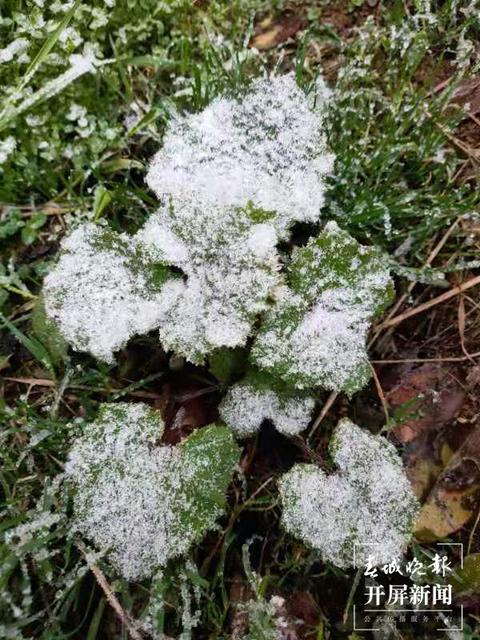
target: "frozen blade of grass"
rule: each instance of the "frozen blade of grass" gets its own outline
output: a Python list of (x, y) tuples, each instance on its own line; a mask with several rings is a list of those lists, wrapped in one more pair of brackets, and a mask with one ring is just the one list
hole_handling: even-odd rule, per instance
[(34, 93), (28, 96), (19, 105), (13, 105), (7, 103), (0, 114), (0, 131), (4, 130), (20, 115), (29, 110), (33, 107), (58, 94), (78, 78), (87, 73), (93, 71), (94, 67), (93, 60), (83, 56), (76, 55), (71, 57), (71, 66), (66, 71), (44, 85)]
[(0, 312), (0, 320), (4, 325), (21, 343), (32, 355), (39, 362), (51, 373), (54, 379), (56, 378), (55, 369), (50, 359), (48, 352), (43, 345), (43, 344), (36, 339), (27, 336), (22, 332)]
[(80, 3), (80, 0), (75, 0), (73, 6), (67, 11), (57, 27), (44, 43), (30, 64), (26, 71), (24, 76), (19, 84), (17, 96), (26, 87), (28, 83), (33, 77), (40, 66), (46, 59), (54, 47), (65, 28), (67, 27)]

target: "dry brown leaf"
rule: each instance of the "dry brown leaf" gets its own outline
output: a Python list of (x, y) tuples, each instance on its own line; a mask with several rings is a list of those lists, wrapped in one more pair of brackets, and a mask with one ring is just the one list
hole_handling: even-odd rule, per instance
[(441, 489), (436, 491), (433, 499), (429, 499), (422, 509), (416, 524), (414, 533), (417, 539), (422, 542), (432, 542), (436, 540), (444, 538), (457, 531), (467, 523), (472, 516), (472, 510), (463, 508), (463, 501), (466, 496), (461, 492), (449, 492)]
[(418, 457), (406, 467), (407, 474), (412, 486), (414, 492), (417, 498), (421, 500), (427, 495), (429, 490), (441, 472), (442, 467), (434, 462), (431, 457), (422, 458)]
[(270, 16), (259, 23), (256, 29), (257, 33), (253, 37), (249, 43), (249, 47), (262, 51), (270, 49), (286, 41), (295, 36), (298, 31), (305, 27), (305, 20), (303, 16), (291, 13), (288, 13), (281, 16), (274, 18)]
[(447, 465), (441, 474), (423, 506), (416, 524), (415, 531), (416, 536), (420, 541), (429, 542), (446, 537), (462, 528), (470, 519), (475, 511), (480, 493), (480, 424), (475, 429), (460, 448), (450, 459)]

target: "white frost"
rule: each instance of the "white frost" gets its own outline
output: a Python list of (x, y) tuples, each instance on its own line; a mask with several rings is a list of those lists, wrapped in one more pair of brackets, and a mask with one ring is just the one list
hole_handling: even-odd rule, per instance
[[(223, 511), (219, 498), (206, 497), (203, 503), (203, 492), (222, 485), (222, 465), (217, 465), (208, 477), (205, 473), (205, 466), (211, 467), (209, 443), (215, 438), (216, 427), (204, 427), (212, 436), (211, 441), (204, 439), (201, 450), (204, 455), (189, 455), (183, 447), (158, 446), (164, 427), (160, 415), (144, 404), (119, 403), (103, 405), (95, 422), (86, 425), (83, 433), (75, 442), (70, 453), (65, 472), (74, 489), (75, 527), (102, 551), (107, 551), (111, 561), (126, 579), (139, 579), (150, 576), (172, 558), (183, 554), (208, 530), (212, 528)], [(216, 451), (217, 457), (224, 453)]]
[(380, 305), (388, 301), (391, 282), (388, 266), (372, 249), (358, 244), (334, 222), (329, 222), (318, 238), (312, 240), (304, 247), (294, 250), (288, 279), (295, 278), (294, 286), (279, 288), (276, 303), (267, 313), (252, 349), (253, 361), (257, 367), (279, 377), (300, 389), (318, 386), (337, 391), (344, 390), (350, 393), (362, 387), (369, 378), (368, 354), (366, 348), (366, 340), (372, 319)]
[[(110, 362), (114, 351), (124, 346), (129, 338), (158, 327), (162, 346), (197, 364), (203, 363), (206, 355), (219, 348), (244, 346), (253, 332), (256, 317), (268, 309), (274, 291), (282, 282), (277, 245), (295, 220), (314, 221), (318, 219), (323, 199), (326, 175), (332, 170), (333, 157), (327, 152), (323, 121), (327, 90), (321, 82), (318, 86), (319, 107), (297, 86), (294, 74), (257, 79), (243, 98), (218, 98), (200, 113), (175, 119), (169, 125), (162, 148), (151, 165), (148, 182), (162, 200), (161, 207), (134, 237), (117, 236), (131, 256), (138, 250), (148, 256), (149, 263), (160, 262), (182, 272), (155, 293), (149, 291), (142, 271), (115, 251), (92, 249), (88, 236), (95, 233), (91, 225), (75, 232), (66, 242), (58, 264), (46, 279), (45, 294), (48, 315), (56, 321), (63, 336), (75, 349), (88, 351), (97, 357)], [(94, 68), (94, 60), (79, 58), (71, 67), (82, 73)]]
[(28, 48), (29, 44), (28, 40), (25, 38), (17, 38), (7, 45), (8, 46), (0, 50), (0, 64), (10, 62), (15, 56), (24, 51)]
[(286, 435), (295, 435), (304, 430), (309, 424), (315, 403), (314, 399), (310, 397), (292, 397), (284, 400), (271, 389), (257, 389), (248, 384), (240, 383), (229, 388), (219, 407), (220, 416), (231, 429), (237, 437), (242, 438), (250, 436), (259, 430), (264, 420), (270, 420), (280, 432)]
[(328, 91), (323, 83), (318, 86), (318, 105), (314, 108), (296, 82), (293, 74), (258, 79), (254, 81), (246, 95), (240, 99), (223, 97), (216, 99), (201, 112), (176, 118), (170, 122), (165, 135), (163, 147), (154, 158), (147, 179), (149, 185), (161, 199), (171, 197), (176, 205), (181, 206), (201, 202), (202, 206), (243, 207), (250, 202), (256, 207), (276, 213), (275, 227), (282, 233), (295, 221), (317, 221), (324, 200), (325, 178), (333, 169), (333, 156), (328, 152), (323, 123), (324, 108)]
[(97, 246), (104, 233), (104, 228), (91, 224), (86, 224), (76, 230), (62, 242), (62, 251), (58, 264), (47, 276), (44, 283), (46, 309), (48, 316), (56, 322), (62, 335), (75, 349), (89, 352), (96, 357), (107, 362), (113, 361), (113, 353), (125, 345), (132, 336), (145, 333), (157, 327), (164, 310), (162, 293), (152, 291), (141, 268), (133, 270), (127, 248), (132, 240), (123, 233), (116, 238), (117, 249)]
[(395, 448), (382, 436), (374, 436), (346, 419), (338, 424), (330, 444), (331, 457), (339, 470), (329, 476), (321, 469), (313, 465), (301, 464), (295, 466), (280, 480), (280, 492), (283, 504), (283, 523), (287, 531), (300, 538), (320, 552), (324, 560), (341, 567), (354, 566), (354, 547), (357, 568), (371, 555), (377, 565), (390, 562), (404, 552), (411, 536), (414, 519), (418, 511), (418, 504)]
[(185, 206), (165, 207), (158, 213), (150, 217), (143, 229), (136, 235), (136, 241), (152, 260), (164, 261), (182, 270), (187, 279), (167, 285), (163, 291), (163, 304), (165, 311), (159, 324), (160, 338), (165, 349), (172, 350), (193, 362), (201, 363), (207, 353), (217, 348), (244, 345), (251, 332), (255, 315), (266, 309), (268, 294), (278, 282), (277, 234), (271, 224), (252, 222), (247, 212), (229, 208)]

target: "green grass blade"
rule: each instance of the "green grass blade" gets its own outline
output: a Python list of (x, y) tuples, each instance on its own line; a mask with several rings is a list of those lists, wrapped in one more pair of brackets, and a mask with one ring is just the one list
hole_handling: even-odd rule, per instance
[(25, 73), (20, 84), (19, 91), (23, 89), (34, 75), (40, 66), (45, 60), (55, 45), (64, 29), (66, 28), (72, 18), (80, 0), (76, 0), (76, 1), (59, 23), (57, 27), (47, 39), (31, 62)]
[(11, 322), (0, 313), (0, 320), (31, 354), (37, 360), (55, 377), (55, 371), (47, 350), (45, 348), (38, 340), (28, 337), (23, 333)]

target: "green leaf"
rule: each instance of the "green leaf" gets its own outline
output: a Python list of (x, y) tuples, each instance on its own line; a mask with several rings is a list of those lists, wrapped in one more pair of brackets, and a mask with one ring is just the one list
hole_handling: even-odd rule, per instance
[(53, 321), (49, 319), (46, 313), (44, 301), (41, 295), (37, 300), (31, 316), (33, 332), (35, 336), (48, 352), (51, 362), (55, 365), (62, 363), (66, 358), (68, 350), (67, 344), (59, 332), (57, 327)]
[(252, 349), (252, 362), (259, 368), (300, 389), (320, 386), (326, 389), (345, 392), (350, 395), (364, 386), (370, 377), (366, 343), (367, 333), (372, 319), (383, 311), (393, 298), (394, 291), (387, 260), (376, 248), (363, 246), (331, 221), (318, 237), (311, 239), (306, 246), (295, 250), (287, 272), (288, 286), (281, 290), (276, 303), (265, 316)]
[[(369, 317), (374, 317), (383, 311), (392, 300), (394, 292), (392, 282), (384, 276), (388, 269), (387, 257), (377, 248), (360, 245), (353, 237), (333, 223), (328, 223), (320, 235), (310, 240), (306, 246), (294, 250), (288, 273), (288, 280), (292, 290), (310, 303), (315, 302), (324, 291), (342, 287), (353, 292), (353, 302), (367, 303)], [(375, 283), (375, 274), (380, 275)], [(368, 295), (368, 301), (363, 297)]]
[(93, 211), (93, 218), (96, 223), (102, 215), (104, 210), (110, 203), (112, 199), (112, 195), (103, 185), (99, 185), (95, 190), (94, 196)]
[(34, 75), (40, 66), (46, 59), (58, 40), (60, 36), (71, 20), (81, 0), (76, 0), (70, 9), (65, 14), (54, 31), (51, 34), (45, 41), (42, 46), (29, 65), (22, 80), (19, 90), (20, 91), (25, 87)]
[(20, 211), (15, 208), (10, 208), (5, 213), (6, 221), (0, 224), (0, 240), (3, 240), (17, 233), (19, 229), (23, 228), (24, 222), (20, 215)]
[(211, 519), (211, 514), (224, 510), (226, 502), (225, 494), (232, 477), (233, 470), (239, 459), (240, 450), (234, 439), (230, 430), (226, 427), (210, 425), (194, 432), (179, 445), (183, 453), (183, 465), (195, 469), (195, 473), (182, 489), (184, 496), (180, 502), (183, 507), (179, 512), (179, 522), (187, 531), (191, 529), (196, 532), (196, 538), (202, 537), (206, 529), (206, 525)]
[(110, 160), (106, 160), (101, 163), (101, 167), (104, 172), (108, 174), (114, 174), (121, 171), (129, 170), (133, 169), (144, 170), (144, 165), (139, 161), (134, 159), (126, 158), (115, 158)]
[(278, 430), (286, 435), (291, 436), (299, 433), (308, 426), (315, 403), (314, 399), (304, 392), (297, 390), (266, 373), (250, 369), (241, 381), (229, 387), (225, 396), (219, 406), (219, 413), (221, 417), (238, 438), (244, 438), (252, 435), (259, 430), (265, 420), (272, 422)]
[(167, 69), (172, 68), (173, 64), (172, 61), (167, 58), (158, 56), (150, 55), (143, 55), (130, 58), (126, 58), (125, 60), (120, 60), (120, 62), (136, 67), (149, 67), (157, 69)]
[(396, 449), (383, 436), (375, 436), (345, 418), (339, 422), (330, 441), (329, 450), (332, 460), (338, 471), (327, 476), (324, 470), (313, 464), (296, 464), (280, 480), (279, 489), (283, 507), (283, 525), (287, 531), (321, 553), (323, 560), (341, 567), (361, 566), (371, 554), (375, 565), (382, 564), (404, 553), (411, 537), (414, 523), (419, 510), (419, 506)]
[(454, 573), (449, 577), (449, 581), (456, 593), (465, 593), (470, 592), (479, 594), (480, 590), (480, 553), (474, 553), (468, 555), (464, 558), (463, 567), (457, 567)]
[(37, 239), (38, 235), (37, 231), (45, 224), (47, 220), (47, 216), (40, 212), (39, 212), (32, 215), (30, 219), (25, 223), (21, 231), (21, 239), (24, 244), (29, 245), (33, 243)]
[(44, 226), (47, 220), (47, 216), (42, 212), (35, 212), (31, 217), (28, 223), (28, 225), (32, 227), (34, 229), (39, 229)]
[(106, 601), (103, 597), (100, 600), (90, 623), (87, 635), (86, 640), (96, 640), (98, 636), (98, 632), (103, 615), (105, 609)]
[(231, 433), (227, 428), (210, 425), (196, 431), (176, 447), (162, 446), (159, 442), (164, 430), (164, 424), (159, 413), (142, 403), (109, 403), (101, 405), (96, 421), (85, 425), (71, 452), (68, 476), (74, 491), (74, 504), (79, 530), (100, 548), (109, 550), (109, 557), (126, 579), (150, 576), (174, 558), (184, 554), (210, 530), (225, 510), (227, 489), (240, 453)]
[(89, 223), (74, 230), (61, 252), (57, 263), (44, 280), (43, 294), (48, 313), (67, 342), (76, 350), (88, 351), (100, 359), (111, 363), (114, 353), (124, 346), (133, 335), (155, 329), (156, 319), (152, 311), (160, 307), (162, 289), (172, 272), (159, 261), (151, 262), (131, 236), (120, 234), (106, 226)]
[(223, 384), (230, 382), (232, 378), (237, 377), (245, 371), (248, 357), (247, 349), (239, 348), (234, 349), (224, 348), (214, 351), (209, 357), (209, 371)]

